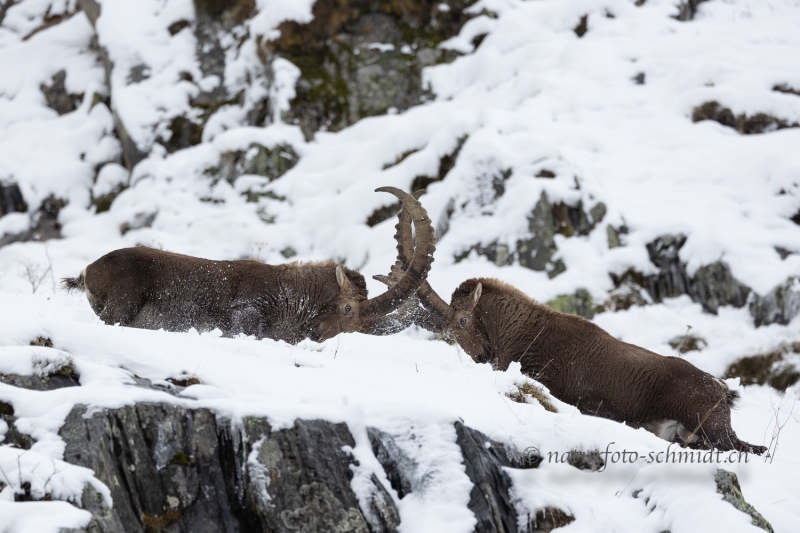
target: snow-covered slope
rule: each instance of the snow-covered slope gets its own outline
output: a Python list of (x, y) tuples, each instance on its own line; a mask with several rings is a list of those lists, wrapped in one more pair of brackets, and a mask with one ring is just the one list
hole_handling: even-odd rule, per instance
[[(88, 513), (61, 502), (12, 502), (22, 482), (55, 499), (79, 501), (84, 481), (103, 489), (87, 470), (64, 463), (59, 428), (73, 404), (86, 403), (99, 410), (141, 400), (209, 407), (228, 416), (262, 415), (281, 428), (299, 417), (346, 421), (356, 441), (355, 456), (388, 486), (366, 438), (366, 426), (390, 432), (414, 452), (421, 489), (397, 501), (404, 532), (472, 531), (467, 482), (452, 424), (456, 419), (520, 450), (637, 450), (642, 456), (667, 450), (667, 443), (643, 431), (588, 416), (562, 403), (556, 415), (535, 404), (516, 404), (504, 396), (525, 379), (516, 367), (502, 374), (472, 362), (461, 350), (413, 330), (387, 338), (344, 335), (320, 345), (219, 338), (214, 334), (135, 331), (99, 323), (83, 296), (59, 293), (55, 284), (112, 249), (141, 244), (215, 259), (257, 257), (269, 263), (333, 258), (370, 276), (386, 273), (395, 256), (392, 217), (371, 227), (366, 220), (388, 200), (372, 190), (386, 184), (408, 189), (423, 176), (431, 183), (422, 200), (440, 234), (430, 283), (444, 297), (469, 276), (498, 277), (544, 302), (585, 288), (595, 304), (605, 304), (625, 272), (645, 277), (660, 275), (647, 246), (663, 235), (684, 235), (676, 260), (691, 280), (704, 267), (721, 261), (738, 284), (751, 288), (751, 301), (800, 273), (800, 178), (800, 128), (743, 134), (714, 120), (692, 121), (697, 109), (711, 101), (739, 116), (769, 115), (788, 125), (800, 123), (800, 95), (776, 87), (800, 90), (800, 5), (794, 0), (712, 0), (701, 3), (693, 20), (676, 21), (677, 0), (481, 1), (469, 8), (474, 17), (441, 46), (464, 55), (421, 71), (436, 97), (408, 110), (364, 118), (339, 132), (318, 131), (311, 140), (287, 117), (301, 71), (283, 57), (264, 58), (263, 41), (275, 38), (280, 21), (311, 21), (313, 1), (257, 0), (251, 17), (210, 44), (187, 27), (200, 18), (191, 0), (101, 1), (99, 19), (87, 1), (27, 0), (3, 3), (0, 30), (0, 185), (17, 184), (30, 213), (10, 212), (0, 218), (0, 238), (21, 234), (47, 217), (34, 213), (49, 196), (64, 201), (56, 216), (63, 239), (15, 241), (0, 248), (0, 374), (33, 374), (68, 360), (80, 376), (81, 387), (35, 393), (0, 383), (0, 401), (13, 405), (19, 429), (37, 441), (26, 453), (0, 443), (0, 531), (50, 531), (87, 524)], [(794, 409), (798, 384), (785, 391), (728, 381), (742, 393), (741, 407), (733, 413), (733, 426), (744, 441), (771, 446), (771, 459), (750, 457), (748, 464), (611, 464), (602, 472), (579, 471), (559, 463), (512, 474), (521, 514), (554, 505), (577, 518), (564, 531), (754, 530), (749, 518), (721, 500), (713, 480), (717, 466), (738, 473), (745, 497), (779, 532), (800, 529), (800, 408)], [(722, 377), (734, 361), (800, 341), (800, 319), (756, 327), (748, 307), (722, 306), (714, 316), (686, 294), (649, 305), (595, 315), (594, 320), (617, 337), (669, 356), (677, 353), (668, 342), (691, 328), (708, 346), (683, 356), (702, 369)], [(545, 193), (547, 206), (579, 206), (590, 223), (584, 232), (551, 232), (551, 256), (539, 271), (522, 266), (532, 215)], [(224, 180), (225, 162), (257, 159), (262, 151), (298, 163), (277, 177), (244, 170)], [(133, 375), (157, 382), (184, 374), (200, 378), (179, 397), (132, 387)], [(175, 117), (204, 122), (201, 136), (185, 147), (174, 144), (182, 131)], [(58, 114), (50, 97), (62, 70), (63, 94), (75, 100)], [(223, 68), (200, 61), (197, 50), (218, 46)], [(226, 104), (209, 107), (196, 104), (218, 91)], [(28, 347), (37, 336), (52, 339), (54, 348)], [(397, 43), (365, 43), (375, 54)], [(442, 181), (436, 179), (450, 155), (455, 158)], [(587, 30), (580, 38), (574, 30), (585, 15)]]

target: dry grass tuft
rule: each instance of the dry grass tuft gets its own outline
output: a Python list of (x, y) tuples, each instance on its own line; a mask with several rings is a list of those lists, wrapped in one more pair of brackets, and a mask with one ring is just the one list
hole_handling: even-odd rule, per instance
[(176, 377), (170, 377), (165, 380), (175, 385), (181, 387), (188, 387), (192, 385), (202, 384), (203, 383), (198, 376), (189, 373), (184, 371), (180, 376)]
[(521, 384), (515, 385), (516, 389), (511, 392), (506, 394), (507, 397), (516, 402), (521, 403), (529, 403), (529, 399), (534, 399), (548, 411), (556, 413), (558, 410), (553, 404), (548, 396), (544, 391), (542, 387), (530, 381), (526, 381)]

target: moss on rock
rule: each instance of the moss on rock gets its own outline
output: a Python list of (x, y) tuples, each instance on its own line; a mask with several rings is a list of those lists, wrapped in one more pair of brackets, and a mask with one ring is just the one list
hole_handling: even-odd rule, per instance
[(384, 114), (392, 110), (402, 111), (429, 98), (431, 93), (421, 83), (421, 71), (425, 66), (453, 60), (455, 53), (437, 48), (440, 43), (456, 34), (470, 16), (465, 11), (475, 0), (456, 0), (448, 4), (449, 9), (440, 9), (441, 2), (426, 0), (319, 0), (314, 4), (312, 21), (306, 24), (288, 20), (279, 26), (280, 37), (263, 45), (262, 54), (267, 60), (277, 55), (287, 59), (299, 68), (300, 76), (295, 89), (296, 95), (283, 119), (299, 124), (308, 139), (318, 130), (337, 131), (365, 117)]

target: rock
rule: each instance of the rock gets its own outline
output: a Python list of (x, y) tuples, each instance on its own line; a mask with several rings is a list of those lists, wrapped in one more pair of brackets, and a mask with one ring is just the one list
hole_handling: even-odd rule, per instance
[(544, 304), (559, 312), (578, 315), (588, 319), (592, 319), (595, 313), (592, 296), (586, 289), (578, 289), (573, 295), (560, 295)]
[(557, 528), (563, 527), (574, 521), (574, 517), (560, 509), (553, 507), (547, 507), (536, 512), (534, 517), (528, 517), (528, 531), (531, 533), (548, 533)]
[(66, 202), (51, 195), (43, 200), (38, 210), (32, 214), (31, 223), (31, 227), (27, 230), (19, 233), (0, 236), (0, 247), (16, 242), (39, 241), (44, 241), (56, 238), (61, 238), (61, 225), (58, 220), (58, 217), (61, 209), (66, 206)]
[(653, 302), (647, 291), (643, 288), (644, 282), (644, 276), (641, 274), (632, 270), (628, 270), (621, 275), (610, 274), (615, 288), (609, 292), (607, 300), (595, 306), (594, 312), (599, 313), (607, 311), (612, 311), (625, 310), (635, 306), (643, 306)]
[(698, 269), (694, 277), (690, 278), (686, 270), (685, 264), (680, 261), (679, 252), (686, 240), (685, 235), (664, 235), (649, 243), (647, 247), (651, 262), (659, 268), (659, 274), (642, 277), (642, 284), (654, 302), (658, 303), (667, 298), (688, 294), (692, 300), (701, 304), (706, 312), (715, 314), (720, 306), (729, 305), (736, 307), (744, 307), (751, 289), (734, 279), (727, 265), (719, 261)]
[(156, 212), (148, 213), (145, 212), (136, 214), (131, 222), (125, 222), (120, 225), (119, 229), (121, 235), (124, 235), (130, 231), (140, 229), (152, 227), (152, 225), (158, 213)]
[(457, 443), (461, 448), (467, 475), (474, 485), (470, 495), (469, 507), (475, 515), (478, 521), (474, 531), (478, 533), (517, 533), (518, 529), (517, 511), (510, 495), (511, 481), (503, 467), (522, 467), (522, 458), (501, 444), (490, 439), (483, 434), (466, 426), (460, 422), (456, 422)]
[(726, 126), (733, 128), (742, 134), (757, 134), (769, 132), (787, 128), (795, 128), (800, 127), (799, 123), (791, 123), (785, 120), (763, 113), (758, 113), (749, 117), (745, 114), (735, 115), (729, 108), (725, 108), (715, 101), (709, 101), (694, 109), (692, 115), (692, 121), (697, 122), (705, 120), (711, 120)]
[(80, 386), (79, 377), (71, 366), (62, 369), (59, 373), (41, 376), (37, 375), (25, 376), (9, 374), (0, 374), (0, 383), (36, 391), (48, 391), (68, 387)]
[(274, 431), (265, 419), (246, 418), (240, 426), (219, 418), (207, 409), (192, 409), (160, 404), (138, 404), (117, 409), (98, 412), (85, 419), (86, 406), (77, 406), (71, 411), (61, 431), (66, 446), (64, 457), (67, 462), (92, 468), (96, 476), (110, 487), (114, 504), (110, 510), (92, 489), (86, 489), (81, 504), (94, 515), (87, 531), (128, 533), (161, 530), (194, 532), (241, 531), (313, 531), (372, 532), (395, 531), (400, 521), (392, 499), (373, 475), (373, 494), (367, 510), (362, 510), (350, 484), (357, 462), (343, 448), (355, 445), (346, 425), (318, 421), (296, 421), (292, 428)]
[(128, 187), (129, 177), (129, 171), (124, 167), (116, 163), (107, 163), (101, 168), (96, 177), (94, 186), (91, 191), (92, 195), (92, 204), (96, 209), (95, 213), (101, 213), (109, 210), (111, 205), (118, 195)]
[[(551, 205), (546, 193), (542, 192), (539, 200), (528, 217), (529, 236), (516, 241), (515, 246), (495, 241), (488, 244), (475, 244), (455, 255), (456, 263), (468, 257), (473, 251), (486, 257), (498, 266), (510, 265), (516, 260), (522, 266), (539, 271), (545, 271), (552, 278), (565, 271), (566, 267), (561, 259), (552, 259), (558, 250), (554, 238), (557, 233), (569, 237), (578, 235), (587, 236), (605, 216), (607, 209), (603, 203), (598, 203), (586, 212), (581, 200), (575, 206), (561, 202)], [(475, 190), (471, 192), (466, 200), (460, 199), (459, 209), (475, 216), (490, 215), (494, 213), (494, 203), (505, 191), (504, 181), (510, 177), (510, 171), (504, 171), (497, 174), (488, 173), (483, 180), (479, 180)], [(441, 220), (437, 226), (437, 237), (440, 238), (449, 229), (450, 219), (456, 210), (456, 199), (447, 206), (445, 220)]]
[(745, 501), (736, 474), (722, 469), (718, 469), (715, 478), (717, 486), (717, 492), (723, 495), (723, 500), (729, 503), (752, 518), (753, 525), (771, 533), (773, 533), (773, 528), (761, 514), (751, 505)]
[(16, 212), (23, 212), (27, 211), (27, 205), (24, 200), (18, 185), (15, 183), (4, 183), (0, 182), (0, 218), (6, 214)]
[(580, 470), (595, 471), (600, 471), (605, 467), (605, 463), (598, 450), (582, 451), (584, 450), (572, 450), (568, 453), (567, 464), (568, 464)]
[(537, 271), (546, 271), (551, 278), (566, 270), (565, 266), (561, 260), (552, 260), (553, 255), (557, 252), (554, 237), (557, 228), (554, 219), (551, 206), (544, 191), (528, 218), (528, 226), (530, 237), (518, 240), (516, 244), (517, 255), (520, 265)]
[[(122, 150), (122, 159), (126, 168), (130, 170), (140, 161), (145, 158), (147, 154), (139, 148), (129, 134), (118, 114), (114, 108), (109, 108), (113, 116), (116, 136), (120, 142)], [(96, 55), (99, 61), (103, 66), (105, 73), (106, 84), (108, 87), (113, 68), (113, 63), (109, 57), (107, 51), (100, 45), (96, 36), (92, 39), (91, 49)], [(86, 15), (92, 25), (96, 28), (96, 22), (100, 15), (101, 11), (101, 5), (95, 0), (77, 0), (77, 4)]]
[(750, 312), (754, 319), (756, 326), (766, 325), (774, 323), (785, 325), (800, 313), (800, 277), (792, 277), (762, 297), (756, 295), (750, 304)]
[[(679, 13), (673, 17), (680, 21), (688, 21), (693, 20), (697, 12), (699, 4), (708, 0), (682, 0), (678, 5)], [(645, 2), (643, 0), (641, 3), (637, 2), (637, 5), (641, 5)]]
[(290, 20), (279, 25), (280, 37), (265, 44), (263, 54), (267, 57), (284, 57), (300, 69), (300, 75), (295, 88), (296, 94), (283, 118), (286, 122), (298, 124), (309, 141), (318, 130), (337, 131), (365, 117), (406, 110), (431, 98), (430, 92), (422, 84), (421, 71), (425, 66), (453, 60), (455, 53), (438, 48), (439, 43), (457, 34), (470, 15), (464, 12), (474, 0), (456, 0), (447, 4), (449, 9), (444, 10), (421, 0), (398, 2), (386, 0), (318, 0), (313, 7), (313, 20), (305, 25)]
[(512, 265), (514, 257), (509, 249), (508, 245), (499, 243), (494, 241), (485, 246), (481, 245), (475, 245), (461, 252), (455, 256), (455, 261), (459, 262), (467, 258), (473, 251), (480, 255), (485, 257), (498, 266)]
[(405, 454), (396, 443), (392, 435), (374, 428), (368, 428), (368, 434), (372, 448), (374, 454), (382, 466), (392, 487), (401, 499), (413, 491), (414, 487), (411, 475), (416, 467), (416, 462)]
[(606, 225), (608, 245), (609, 249), (620, 247), (625, 245), (625, 243), (622, 236), (628, 233), (628, 229), (624, 226), (617, 228), (611, 225)]
[[(491, 532), (515, 533), (519, 531), (517, 513), (511, 494), (511, 480), (503, 468), (535, 468), (540, 464), (541, 458), (536, 450), (533, 454), (521, 454), (503, 444), (492, 440), (480, 432), (466, 426), (461, 422), (455, 422), (456, 441), (462, 452), (466, 473), (473, 485), (468, 506), (478, 521), (474, 531), (478, 533)], [(401, 499), (413, 492), (422, 488), (415, 485), (414, 472), (417, 466), (416, 462), (399, 447), (392, 436), (374, 428), (369, 428), (368, 432), (373, 451), (384, 469), (392, 487)]]
[(259, 144), (253, 143), (246, 151), (240, 150), (221, 153), (219, 164), (204, 171), (206, 175), (210, 176), (216, 180), (223, 179), (232, 184), (242, 175), (255, 175), (265, 177), (268, 181), (272, 181), (280, 177), (297, 164), (299, 157), (291, 145), (281, 144), (268, 148)]
[(396, 202), (391, 204), (375, 209), (371, 215), (367, 218), (366, 223), (369, 227), (373, 227), (380, 223), (397, 215), (401, 209), (401, 202)]
[(699, 268), (690, 280), (688, 293), (694, 301), (701, 302), (705, 310), (714, 313), (723, 305), (732, 305), (736, 307), (743, 307), (751, 290), (734, 279), (727, 265), (719, 261)]
[(67, 92), (65, 85), (66, 75), (66, 71), (62, 69), (55, 74), (50, 85), (41, 84), (40, 89), (44, 95), (48, 106), (56, 111), (60, 116), (71, 112), (78, 108), (82, 101), (84, 96), (83, 94), (72, 94)]
[(605, 204), (599, 203), (592, 208), (588, 214), (584, 210), (582, 200), (573, 206), (562, 202), (551, 205), (544, 191), (528, 218), (529, 224), (530, 238), (518, 240), (516, 244), (517, 257), (520, 265), (539, 271), (546, 271), (551, 279), (567, 269), (560, 259), (555, 260), (551, 259), (557, 251), (554, 239), (555, 234), (561, 234), (568, 238), (577, 235), (588, 235), (606, 214)]
[(588, 30), (588, 15), (583, 15), (580, 19), (579, 23), (573, 28), (573, 31), (577, 36), (579, 38), (583, 37)]
[[(170, 136), (157, 139), (169, 152), (174, 152), (200, 143), (206, 122), (216, 111), (226, 106), (243, 106), (245, 98), (244, 89), (232, 95), (226, 87), (226, 55), (231, 49), (239, 46), (247, 37), (247, 30), (243, 25), (255, 12), (255, 0), (237, 0), (225, 2), (218, 0), (194, 0), (196, 17), (194, 24), (184, 20), (178, 21), (169, 27), (169, 31), (173, 36), (186, 27), (192, 27), (196, 40), (195, 52), (203, 78), (207, 80), (215, 79), (219, 82), (209, 87), (198, 83), (199, 93), (188, 102), (195, 111), (188, 116), (181, 115), (171, 118), (169, 125)], [(268, 113), (268, 101), (264, 99), (258, 110), (250, 110), (253, 115), (248, 117), (247, 124), (262, 125)], [(195, 82), (189, 74), (183, 81)]]
[[(52, 374), (26, 376), (10, 374), (0, 374), (0, 383), (30, 390), (39, 391), (51, 391), (66, 387), (80, 386), (79, 378), (71, 365), (64, 365), (57, 372)], [(19, 431), (15, 425), (17, 418), (12, 404), (0, 400), (0, 420), (5, 421), (9, 428), (3, 436), (2, 444), (10, 445), (27, 450), (31, 448), (35, 440), (30, 436)], [(47, 344), (35, 344), (36, 340), (30, 345), (45, 346)]]
[[(181, 115), (158, 118), (160, 122), (152, 124), (152, 128), (161, 134), (154, 140), (171, 153), (200, 143), (206, 123), (219, 110), (228, 106), (237, 106), (245, 109), (245, 123), (262, 126), (269, 113), (269, 102), (265, 94), (268, 84), (265, 65), (253, 65), (251, 71), (247, 71), (248, 87), (240, 89), (229, 89), (226, 83), (226, 57), (238, 55), (238, 49), (250, 38), (245, 21), (255, 13), (255, 2), (251, 0), (237, 0), (229, 2), (222, 2), (215, 0), (195, 0), (195, 21), (181, 19), (171, 24), (168, 29), (171, 36), (191, 27), (196, 39), (195, 54), (203, 79), (195, 80), (189, 72), (180, 72), (180, 83), (192, 83), (197, 89), (189, 100), (189, 111)], [(140, 161), (146, 157), (151, 148), (150, 144), (140, 146), (131, 136), (116, 108), (112, 108), (116, 134), (122, 146), (122, 161), (129, 171)], [(150, 79), (151, 71), (149, 64), (134, 64), (125, 75), (125, 84), (132, 85), (145, 82)], [(93, 48), (104, 67), (108, 86), (116, 67), (109, 54), (95, 39)], [(95, 0), (78, 0), (78, 4), (86, 13), (94, 26), (101, 12), (101, 5)], [(259, 95), (249, 95), (248, 90)]]
[(761, 385), (766, 384), (778, 390), (784, 391), (789, 387), (800, 381), (800, 370), (788, 361), (790, 357), (800, 353), (800, 342), (783, 345), (770, 353), (742, 358), (730, 365), (726, 371), (725, 378), (740, 378), (742, 385), (749, 385), (756, 384)]
[(790, 94), (800, 96), (800, 90), (793, 87), (786, 83), (781, 84), (777, 84), (773, 86), (772, 90), (776, 92), (780, 92), (786, 94)]
[(634, 305), (645, 305), (649, 303), (660, 303), (666, 298), (671, 298), (686, 294), (694, 301), (700, 303), (705, 311), (716, 315), (720, 306), (729, 305), (742, 308), (747, 302), (751, 289), (736, 280), (725, 263), (718, 261), (700, 268), (695, 273), (693, 277), (689, 276), (684, 263), (680, 260), (679, 253), (686, 240), (684, 235), (663, 235), (646, 245), (651, 262), (658, 268), (657, 274), (645, 275), (632, 269), (620, 274), (610, 274), (615, 288), (609, 294), (609, 299), (597, 307), (594, 311), (616, 310), (627, 309)]

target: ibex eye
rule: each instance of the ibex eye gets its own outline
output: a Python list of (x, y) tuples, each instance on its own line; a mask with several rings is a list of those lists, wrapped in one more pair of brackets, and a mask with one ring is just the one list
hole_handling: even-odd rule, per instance
[(344, 312), (347, 314), (349, 314), (352, 310), (352, 308), (350, 304), (346, 304), (344, 308)]
[(459, 323), (462, 328), (466, 327), (468, 322), (468, 320), (466, 316), (464, 316), (460, 318)]

